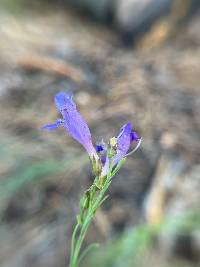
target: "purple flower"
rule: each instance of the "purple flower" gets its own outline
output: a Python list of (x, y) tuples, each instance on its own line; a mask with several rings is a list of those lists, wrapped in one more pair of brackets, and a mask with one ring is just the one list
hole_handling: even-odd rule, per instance
[[(42, 128), (49, 130), (55, 130), (60, 126), (64, 127), (71, 136), (85, 148), (89, 155), (92, 161), (93, 172), (101, 177), (105, 176), (111, 171), (113, 167), (117, 165), (121, 159), (129, 155), (135, 151), (139, 146), (141, 142), (141, 138), (137, 134), (136, 132), (132, 130), (132, 125), (130, 122), (124, 125), (121, 129), (120, 133), (117, 138), (114, 137), (110, 139), (110, 143), (108, 145), (102, 141), (101, 143), (96, 145), (96, 150), (93, 145), (90, 131), (87, 124), (80, 114), (77, 110), (76, 105), (72, 98), (72, 94), (61, 92), (56, 94), (54, 99), (56, 107), (61, 114), (63, 118), (57, 120), (55, 123), (46, 125)], [(128, 152), (131, 146), (132, 142), (138, 142), (134, 150), (129, 153)]]
[(110, 160), (107, 154), (106, 153), (104, 163), (103, 164), (101, 173), (101, 177), (105, 177), (109, 172), (110, 164)]
[(116, 145), (117, 147), (115, 156), (112, 159), (112, 166), (115, 166), (120, 160), (126, 156), (129, 150), (132, 143), (132, 142), (136, 142), (140, 140), (140, 138), (135, 131), (132, 130), (132, 125), (130, 122), (126, 124), (121, 128), (121, 131), (117, 138), (116, 139), (117, 144)]
[(60, 92), (56, 94), (54, 99), (56, 107), (61, 114), (63, 118), (64, 119), (58, 119), (54, 124), (50, 124), (46, 125), (43, 127), (44, 129), (53, 130), (59, 127), (60, 126), (64, 126), (64, 127), (71, 136), (85, 148), (89, 155), (91, 159), (96, 158), (94, 159), (98, 159), (98, 156), (96, 151), (92, 143), (92, 140), (90, 131), (87, 124), (80, 114), (77, 110), (76, 105), (73, 101), (72, 96), (73, 95), (68, 93), (62, 92)]

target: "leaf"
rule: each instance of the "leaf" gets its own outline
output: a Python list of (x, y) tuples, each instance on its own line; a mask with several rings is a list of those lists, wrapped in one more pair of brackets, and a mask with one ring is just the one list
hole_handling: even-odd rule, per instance
[(80, 256), (78, 263), (79, 266), (80, 263), (87, 254), (93, 249), (99, 247), (99, 244), (97, 243), (93, 243), (95, 244), (91, 244), (87, 247), (86, 248), (82, 253)]

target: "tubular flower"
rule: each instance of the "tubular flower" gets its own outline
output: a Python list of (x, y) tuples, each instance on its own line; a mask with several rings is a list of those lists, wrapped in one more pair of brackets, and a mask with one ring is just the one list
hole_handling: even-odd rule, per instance
[[(55, 123), (46, 125), (42, 128), (49, 130), (54, 130), (61, 126), (65, 128), (69, 134), (71, 136), (85, 148), (92, 162), (93, 170), (96, 176), (105, 177), (120, 161), (120, 160), (134, 152), (139, 146), (141, 142), (141, 138), (137, 134), (132, 128), (132, 124), (130, 122), (126, 124), (122, 127), (120, 132), (118, 136), (111, 138), (109, 144), (104, 143), (103, 141), (94, 148), (91, 135), (89, 128), (87, 124), (83, 118), (77, 110), (76, 105), (73, 100), (71, 94), (63, 92), (60, 92), (55, 95), (54, 101), (56, 106), (58, 110), (61, 114), (63, 118), (57, 120)], [(137, 142), (136, 148), (129, 153), (132, 142)]]
[(92, 143), (91, 133), (87, 124), (80, 114), (77, 110), (76, 105), (73, 100), (72, 98), (72, 94), (67, 93), (63, 92), (60, 92), (55, 95), (54, 101), (56, 106), (58, 110), (61, 114), (63, 118), (64, 119), (59, 119), (53, 124), (48, 124), (43, 127), (44, 129), (53, 130), (59, 127), (59, 126), (63, 126), (71, 136), (85, 148), (91, 159), (95, 159), (98, 160), (98, 156), (96, 151)]
[[(94, 176), (94, 180), (92, 184), (81, 199), (79, 207), (80, 210), (77, 216), (77, 222), (72, 235), (71, 246), (71, 250), (69, 263), (69, 267), (78, 267), (81, 260), (91, 246), (82, 251), (82, 244), (88, 228), (97, 210), (107, 198), (105, 194), (111, 183), (113, 178), (120, 169), (128, 156), (136, 151), (141, 142), (141, 138), (133, 130), (130, 122), (123, 126), (118, 136), (110, 138), (109, 142), (105, 143), (103, 140), (95, 147), (93, 146), (91, 134), (88, 125), (77, 110), (76, 105), (73, 100), (71, 94), (63, 92), (60, 92), (55, 95), (54, 101), (58, 111), (62, 114), (62, 119), (58, 119), (55, 123), (43, 126), (44, 129), (50, 130), (54, 130), (61, 126), (65, 128), (71, 137), (81, 144), (85, 149), (89, 155), (92, 165), (92, 169)], [(129, 152), (132, 142), (137, 142), (136, 147), (130, 152)]]
[(132, 130), (132, 125), (130, 122), (126, 124), (121, 128), (121, 131), (116, 139), (115, 150), (116, 150), (116, 154), (113, 156), (111, 165), (114, 166), (123, 158), (126, 156), (131, 146), (132, 142), (136, 142), (140, 140), (141, 139), (137, 134), (136, 132)]

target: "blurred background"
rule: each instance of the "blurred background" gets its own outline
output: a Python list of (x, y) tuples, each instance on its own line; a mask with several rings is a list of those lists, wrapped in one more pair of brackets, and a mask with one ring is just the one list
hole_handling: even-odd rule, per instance
[(121, 126), (130, 120), (133, 124), (135, 129), (143, 138), (143, 143), (139, 150), (129, 158), (115, 179), (109, 191), (110, 197), (96, 215), (95, 219), (90, 228), (85, 243), (98, 242), (103, 245), (89, 254), (82, 263), (82, 267), (136, 267), (140, 266), (181, 267), (200, 266), (200, 133), (200, 0), (62, 0), (58, 1), (36, 0), (0, 0), (0, 7), (0, 192), (0, 267), (65, 267), (68, 259), (70, 239), (80, 197), (93, 180), (88, 158), (84, 150), (61, 129), (53, 133), (42, 131), (40, 126), (54, 121), (59, 116), (53, 104), (54, 94), (59, 91), (71, 91), (80, 110), (90, 126), (94, 141), (105, 140), (117, 135)]

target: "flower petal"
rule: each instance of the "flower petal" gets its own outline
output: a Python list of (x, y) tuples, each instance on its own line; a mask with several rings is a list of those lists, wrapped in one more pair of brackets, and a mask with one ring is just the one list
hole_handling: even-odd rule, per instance
[(130, 122), (126, 124), (121, 128), (121, 131), (117, 138), (117, 151), (115, 155), (112, 160), (112, 166), (116, 165), (123, 157), (125, 157), (130, 147), (132, 142), (140, 140), (140, 138), (137, 134), (137, 133), (132, 130), (132, 125)]
[(127, 152), (130, 146), (131, 142), (131, 138), (130, 136), (132, 132), (132, 125), (130, 122), (126, 124), (121, 128), (121, 131), (117, 138), (117, 142), (118, 150), (119, 150), (125, 155)]
[(43, 126), (42, 128), (50, 131), (56, 130), (59, 126), (63, 126), (64, 124), (64, 120), (60, 119), (59, 119), (53, 124), (48, 124)]
[[(78, 111), (77, 112), (76, 105), (72, 98), (72, 94), (70, 93), (60, 92), (56, 94), (54, 99), (56, 107), (63, 117), (63, 125), (66, 129), (69, 134), (78, 142), (83, 145), (83, 146), (86, 150), (91, 158), (96, 157), (94, 158), (98, 158), (95, 148), (93, 147), (91, 135), (90, 131), (87, 124)], [(57, 128), (57, 124), (51, 124), (53, 125), (48, 125), (44, 128), (49, 129), (53, 129)]]
[(62, 111), (66, 109), (66, 107), (71, 108), (69, 107), (73, 108), (72, 107), (76, 109), (76, 107), (75, 102), (74, 104), (72, 97), (73, 99), (73, 95), (70, 93), (60, 92), (55, 95), (54, 100), (56, 106), (58, 110), (62, 113)]
[(131, 139), (132, 143), (134, 141), (138, 141), (142, 138), (140, 137), (139, 136), (135, 131), (134, 131), (132, 131), (131, 134)]
[(109, 155), (106, 155), (104, 164), (102, 168), (101, 175), (101, 177), (105, 177), (109, 172), (110, 164), (110, 160), (108, 156)]

